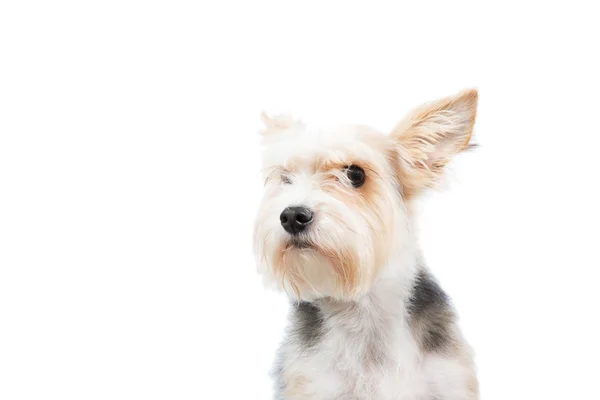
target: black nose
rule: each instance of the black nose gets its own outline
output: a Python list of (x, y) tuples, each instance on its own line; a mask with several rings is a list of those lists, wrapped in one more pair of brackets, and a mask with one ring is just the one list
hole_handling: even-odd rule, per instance
[(313, 219), (313, 214), (311, 210), (306, 207), (302, 206), (286, 207), (280, 215), (281, 224), (286, 231), (291, 234), (296, 234), (304, 230), (312, 223)]

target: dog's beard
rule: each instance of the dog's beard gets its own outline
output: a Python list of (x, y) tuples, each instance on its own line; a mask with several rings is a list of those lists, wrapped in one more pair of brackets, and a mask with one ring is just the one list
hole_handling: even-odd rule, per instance
[(326, 232), (321, 228), (317, 228), (308, 233), (292, 236), (281, 233), (279, 229), (267, 233), (260, 252), (263, 271), (269, 280), (273, 281), (290, 295), (301, 300), (311, 301), (316, 298), (327, 297), (343, 299), (355, 296), (371, 278), (372, 273), (370, 248), (372, 247), (370, 243), (365, 243), (365, 236), (359, 235), (356, 231), (345, 226), (341, 226)]
[(275, 260), (276, 272), (283, 288), (296, 295), (299, 299), (308, 300), (321, 297), (346, 297), (354, 291), (357, 283), (360, 262), (356, 259), (358, 255), (330, 249), (309, 240), (295, 240), (283, 245), (279, 254), (279, 259)]

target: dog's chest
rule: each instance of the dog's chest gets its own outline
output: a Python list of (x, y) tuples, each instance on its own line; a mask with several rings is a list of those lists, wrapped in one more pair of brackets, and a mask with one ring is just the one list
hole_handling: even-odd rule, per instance
[[(401, 317), (380, 319), (372, 313), (366, 314), (356, 309), (348, 309), (323, 315), (315, 316), (323, 318), (313, 320), (311, 324), (299, 325), (302, 329), (295, 332), (300, 334), (287, 350), (284, 399), (324, 399), (357, 400), (377, 399), (409, 400), (416, 399), (421, 391), (421, 379), (418, 372), (418, 351), (416, 343)], [(309, 335), (309, 327), (320, 330)], [(310, 338), (311, 342), (301, 342)]]

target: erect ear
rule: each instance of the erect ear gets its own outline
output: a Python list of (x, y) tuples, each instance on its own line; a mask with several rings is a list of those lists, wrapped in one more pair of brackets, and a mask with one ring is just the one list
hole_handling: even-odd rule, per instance
[(469, 147), (469, 142), (471, 137), (476, 115), (478, 94), (475, 89), (462, 92), (454, 96), (423, 105), (412, 112), (401, 122), (394, 129), (390, 135), (394, 144), (394, 154), (397, 158), (399, 169), (398, 173), (403, 187), (404, 195), (409, 198), (426, 188), (435, 186), (441, 176), (445, 166), (455, 155)]
[(259, 132), (264, 136), (268, 136), (269, 135), (287, 130), (293, 127), (303, 126), (304, 124), (299, 120), (295, 119), (291, 116), (286, 114), (282, 114), (270, 117), (264, 110), (261, 114), (261, 119), (265, 125), (264, 129)]

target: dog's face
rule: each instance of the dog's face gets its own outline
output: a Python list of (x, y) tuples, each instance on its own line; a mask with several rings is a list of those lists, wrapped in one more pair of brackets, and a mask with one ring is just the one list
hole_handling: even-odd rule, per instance
[(265, 194), (256, 219), (254, 242), (260, 271), (272, 282), (294, 297), (308, 301), (323, 297), (342, 299), (356, 298), (367, 292), (392, 253), (401, 247), (407, 237), (409, 219), (406, 204), (427, 187), (434, 186), (450, 158), (468, 146), (475, 117), (477, 96), (474, 90), (424, 106), (412, 113), (387, 136), (365, 126), (346, 126), (329, 129), (313, 129), (284, 117), (272, 119), (265, 116), (264, 145)]

